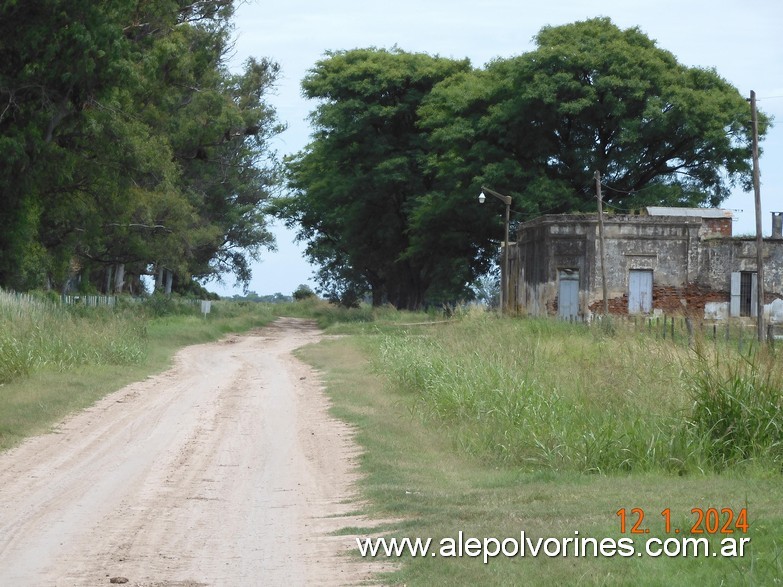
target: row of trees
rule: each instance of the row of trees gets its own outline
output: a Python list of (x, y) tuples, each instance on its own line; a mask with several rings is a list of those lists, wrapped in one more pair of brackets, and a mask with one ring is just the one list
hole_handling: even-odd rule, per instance
[(141, 274), (154, 273), (159, 283), (184, 289), (194, 278), (205, 279), (229, 272), (245, 284), (250, 278), (250, 263), (262, 247), (274, 246), (262, 208), (280, 174), (268, 141), (283, 128), (265, 99), (278, 76), (278, 66), (269, 60), (249, 60), (240, 74), (231, 74), (225, 65), (231, 52), (233, 2), (223, 0), (0, 0), (0, 210), (0, 287), (23, 289), (42, 287), (63, 288), (77, 276), (89, 287), (112, 291), (133, 285)]
[[(302, 85), (305, 96), (319, 102), (311, 116), (314, 131), (309, 146), (288, 161), (290, 196), (276, 201), (276, 213), (296, 228), (310, 260), (319, 265), (318, 280), (326, 294), (349, 302), (370, 291), (374, 304), (389, 302), (400, 308), (418, 308), (423, 304), (469, 296), (468, 285), (491, 266), (502, 230), (502, 209), (476, 203), (482, 184), (512, 196), (516, 222), (542, 214), (595, 210), (593, 175), (598, 170), (606, 183), (604, 194), (609, 208), (625, 212), (648, 205), (718, 205), (736, 184), (746, 186), (751, 180), (750, 117), (748, 102), (714, 70), (686, 67), (636, 28), (621, 30), (606, 18), (541, 29), (533, 51), (474, 69), (469, 62), (398, 50), (366, 49), (330, 52), (312, 68)], [(764, 135), (768, 121), (762, 114), (760, 134)]]

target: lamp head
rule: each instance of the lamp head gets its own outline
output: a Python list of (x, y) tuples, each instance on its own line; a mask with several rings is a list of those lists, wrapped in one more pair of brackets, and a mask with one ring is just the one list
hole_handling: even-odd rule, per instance
[(483, 194), (483, 191), (479, 194), (478, 199), (479, 203), (483, 204), (484, 203), (486, 198), (484, 192)]

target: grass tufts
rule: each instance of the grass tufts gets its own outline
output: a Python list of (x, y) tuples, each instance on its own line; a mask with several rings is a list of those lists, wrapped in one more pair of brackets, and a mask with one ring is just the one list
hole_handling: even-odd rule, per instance
[(783, 464), (783, 375), (775, 355), (767, 350), (761, 351), (757, 349), (732, 360), (718, 353), (711, 356), (700, 353), (695, 363), (695, 369), (689, 378), (689, 389), (693, 403), (693, 410), (688, 423), (693, 428), (694, 436), (703, 440), (706, 455), (715, 468), (720, 470), (742, 463), (759, 460), (768, 461), (779, 470)]
[(69, 308), (45, 299), (11, 293), (0, 290), (0, 383), (6, 383), (28, 375), (35, 370), (46, 367), (62, 369), (84, 364), (109, 365), (124, 365), (137, 363), (143, 360), (146, 354), (146, 321), (137, 319), (128, 312), (117, 312), (110, 308), (90, 308), (88, 313), (82, 308), (72, 312)]
[(691, 471), (717, 470), (752, 459), (779, 471), (783, 452), (782, 376), (774, 367), (774, 354), (744, 356), (729, 348), (716, 349), (722, 359), (711, 360), (683, 345), (672, 345), (604, 323), (596, 327), (546, 320), (500, 320), (491, 316), (471, 316), (454, 322), (451, 328), (419, 332), (413, 337), (406, 331), (388, 331), (378, 344), (376, 368), (414, 398), (415, 411), (428, 422), (444, 426), (464, 451), (523, 469), (607, 473), (621, 471), (667, 471), (681, 474)]

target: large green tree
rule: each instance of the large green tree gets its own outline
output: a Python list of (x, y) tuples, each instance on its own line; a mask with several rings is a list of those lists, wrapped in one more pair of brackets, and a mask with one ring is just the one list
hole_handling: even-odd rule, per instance
[(275, 162), (267, 141), (282, 128), (264, 98), (277, 77), (277, 65), (266, 60), (250, 60), (240, 75), (227, 71), (233, 4), (230, 0), (110, 0), (101, 3), (82, 0), (0, 0), (0, 145), (5, 161), (0, 170), (0, 191), (4, 213), (0, 217), (0, 286), (23, 288), (65, 284), (75, 270), (98, 285), (111, 283), (100, 275), (119, 265), (132, 265), (136, 274), (160, 267), (179, 275), (182, 281), (233, 272), (241, 283), (249, 280), (249, 262), (260, 246), (273, 244), (260, 209), (276, 179)]
[[(446, 80), (433, 90), (421, 112), (424, 127), (430, 131), (440, 178), (456, 191), (481, 180), (515, 196), (515, 210), (524, 218), (546, 212), (594, 210), (594, 171), (599, 171), (607, 187), (604, 193), (608, 204), (620, 210), (637, 209), (646, 205), (718, 205), (738, 182), (746, 186), (750, 178), (750, 119), (748, 102), (714, 70), (684, 66), (637, 28), (622, 30), (604, 17), (562, 26), (543, 28), (536, 37), (537, 49), (520, 56), (491, 62), (486, 69)], [(761, 115), (761, 136), (768, 120)]]
[(3, 212), (0, 216), (0, 284), (18, 286), (35, 279), (46, 261), (46, 250), (39, 237), (41, 231), (40, 218), (43, 211), (57, 206), (60, 200), (83, 186), (80, 170), (80, 154), (74, 144), (80, 140), (90, 105), (108, 95), (112, 87), (122, 83), (125, 72), (117, 65), (124, 56), (125, 44), (120, 23), (128, 16), (123, 0), (109, 1), (102, 5), (87, 1), (58, 2), (41, 0), (28, 2), (5, 0), (0, 3), (0, 115), (0, 152), (4, 153), (0, 175), (0, 194)]
[(278, 76), (278, 65), (268, 60), (248, 59), (241, 74), (231, 74), (225, 67), (225, 56), (231, 47), (229, 29), (224, 22), (220, 27), (175, 27), (163, 38), (157, 41), (150, 52), (155, 57), (147, 62), (141, 78), (151, 81), (134, 100), (141, 105), (138, 113), (151, 125), (163, 130), (180, 173), (178, 186), (191, 211), (188, 230), (180, 233), (185, 251), (175, 253), (175, 260), (160, 259), (163, 264), (180, 263), (180, 271), (204, 278), (224, 273), (233, 273), (240, 282), (247, 283), (250, 277), (249, 258), (257, 258), (261, 246), (273, 246), (273, 237), (268, 229), (262, 205), (278, 181), (278, 169), (269, 140), (283, 129), (266, 99)]
[[(299, 237), (307, 243), (307, 256), (321, 267), (319, 277), (326, 291), (356, 295), (370, 289), (375, 304), (387, 300), (399, 307), (417, 307), (427, 300), (454, 299), (466, 294), (466, 285), (489, 267), (502, 233), (502, 208), (493, 199), (481, 209), (475, 201), (482, 184), (513, 197), (514, 221), (524, 220), (541, 214), (595, 210), (594, 172), (601, 173), (607, 205), (621, 212), (649, 205), (718, 205), (735, 185), (750, 183), (750, 113), (746, 99), (714, 70), (684, 66), (637, 28), (621, 30), (608, 19), (600, 18), (557, 27), (544, 27), (536, 38), (537, 49), (517, 57), (495, 60), (483, 69), (472, 69), (467, 62), (375, 49), (333, 52), (317, 64), (303, 82), (305, 96), (320, 101), (312, 116), (313, 142), (289, 164), (291, 196), (279, 202), (278, 213), (299, 227)], [(769, 121), (761, 114), (761, 137)]]
[(427, 134), (419, 128), (417, 109), (435, 84), (455, 74), (469, 70), (469, 63), (398, 50), (358, 49), (330, 53), (312, 69), (302, 84), (305, 96), (320, 101), (311, 118), (314, 129), (312, 142), (289, 162), (289, 184), (293, 195), (277, 201), (278, 213), (292, 225), (297, 225), (309, 259), (320, 265), (319, 282), (329, 295), (354, 299), (369, 289), (376, 305), (388, 301), (400, 308), (419, 308), (428, 296), (442, 263), (433, 255), (411, 254), (411, 222), (420, 200), (433, 190), (434, 175), (427, 162)]

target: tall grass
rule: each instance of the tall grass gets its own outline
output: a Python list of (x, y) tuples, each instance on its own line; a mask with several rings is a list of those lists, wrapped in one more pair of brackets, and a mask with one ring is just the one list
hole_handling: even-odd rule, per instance
[(728, 464), (753, 461), (779, 467), (783, 418), (781, 412), (781, 379), (771, 358), (766, 362), (721, 349), (720, 362), (681, 346), (662, 343), (642, 334), (541, 320), (504, 320), (474, 313), (446, 328), (417, 333), (386, 334), (378, 349), (377, 366), (398, 385), (416, 395), (416, 411), (451, 435), (461, 448), (476, 455), (528, 469), (573, 470), (591, 472), (668, 470), (681, 473), (691, 470), (719, 469)]
[(24, 376), (41, 367), (52, 367), (62, 369), (83, 364), (132, 364), (142, 360), (146, 352), (146, 322), (127, 313), (117, 312), (109, 308), (91, 308), (88, 314), (79, 316), (59, 304), (27, 295), (14, 294), (0, 290), (0, 383), (9, 382)]
[(327, 329), (332, 333), (351, 334), (382, 330), (390, 326), (395, 327), (401, 324), (427, 322), (442, 319), (443, 315), (436, 312), (424, 313), (399, 310), (390, 305), (375, 307), (365, 304), (355, 308), (346, 308), (315, 297), (305, 299), (288, 303), (274, 305), (275, 312), (280, 315), (304, 318), (315, 320), (320, 328)]
[(740, 463), (766, 461), (780, 471), (783, 466), (783, 376), (778, 357), (768, 349), (757, 349), (747, 354), (729, 357), (716, 353), (707, 356), (703, 351), (698, 354), (694, 369), (689, 378), (689, 390), (693, 400), (693, 408), (689, 422), (696, 436), (703, 440), (706, 455), (716, 469), (724, 469)]
[(205, 318), (199, 311), (199, 306), (177, 298), (168, 300), (152, 299), (140, 303), (120, 299), (115, 307), (61, 306), (56, 300), (0, 293), (0, 451), (13, 446), (28, 436), (42, 432), (68, 413), (88, 406), (107, 393), (166, 368), (175, 352), (183, 346), (216, 340), (230, 332), (242, 332), (265, 325), (275, 319), (270, 305), (214, 301), (211, 313)]

